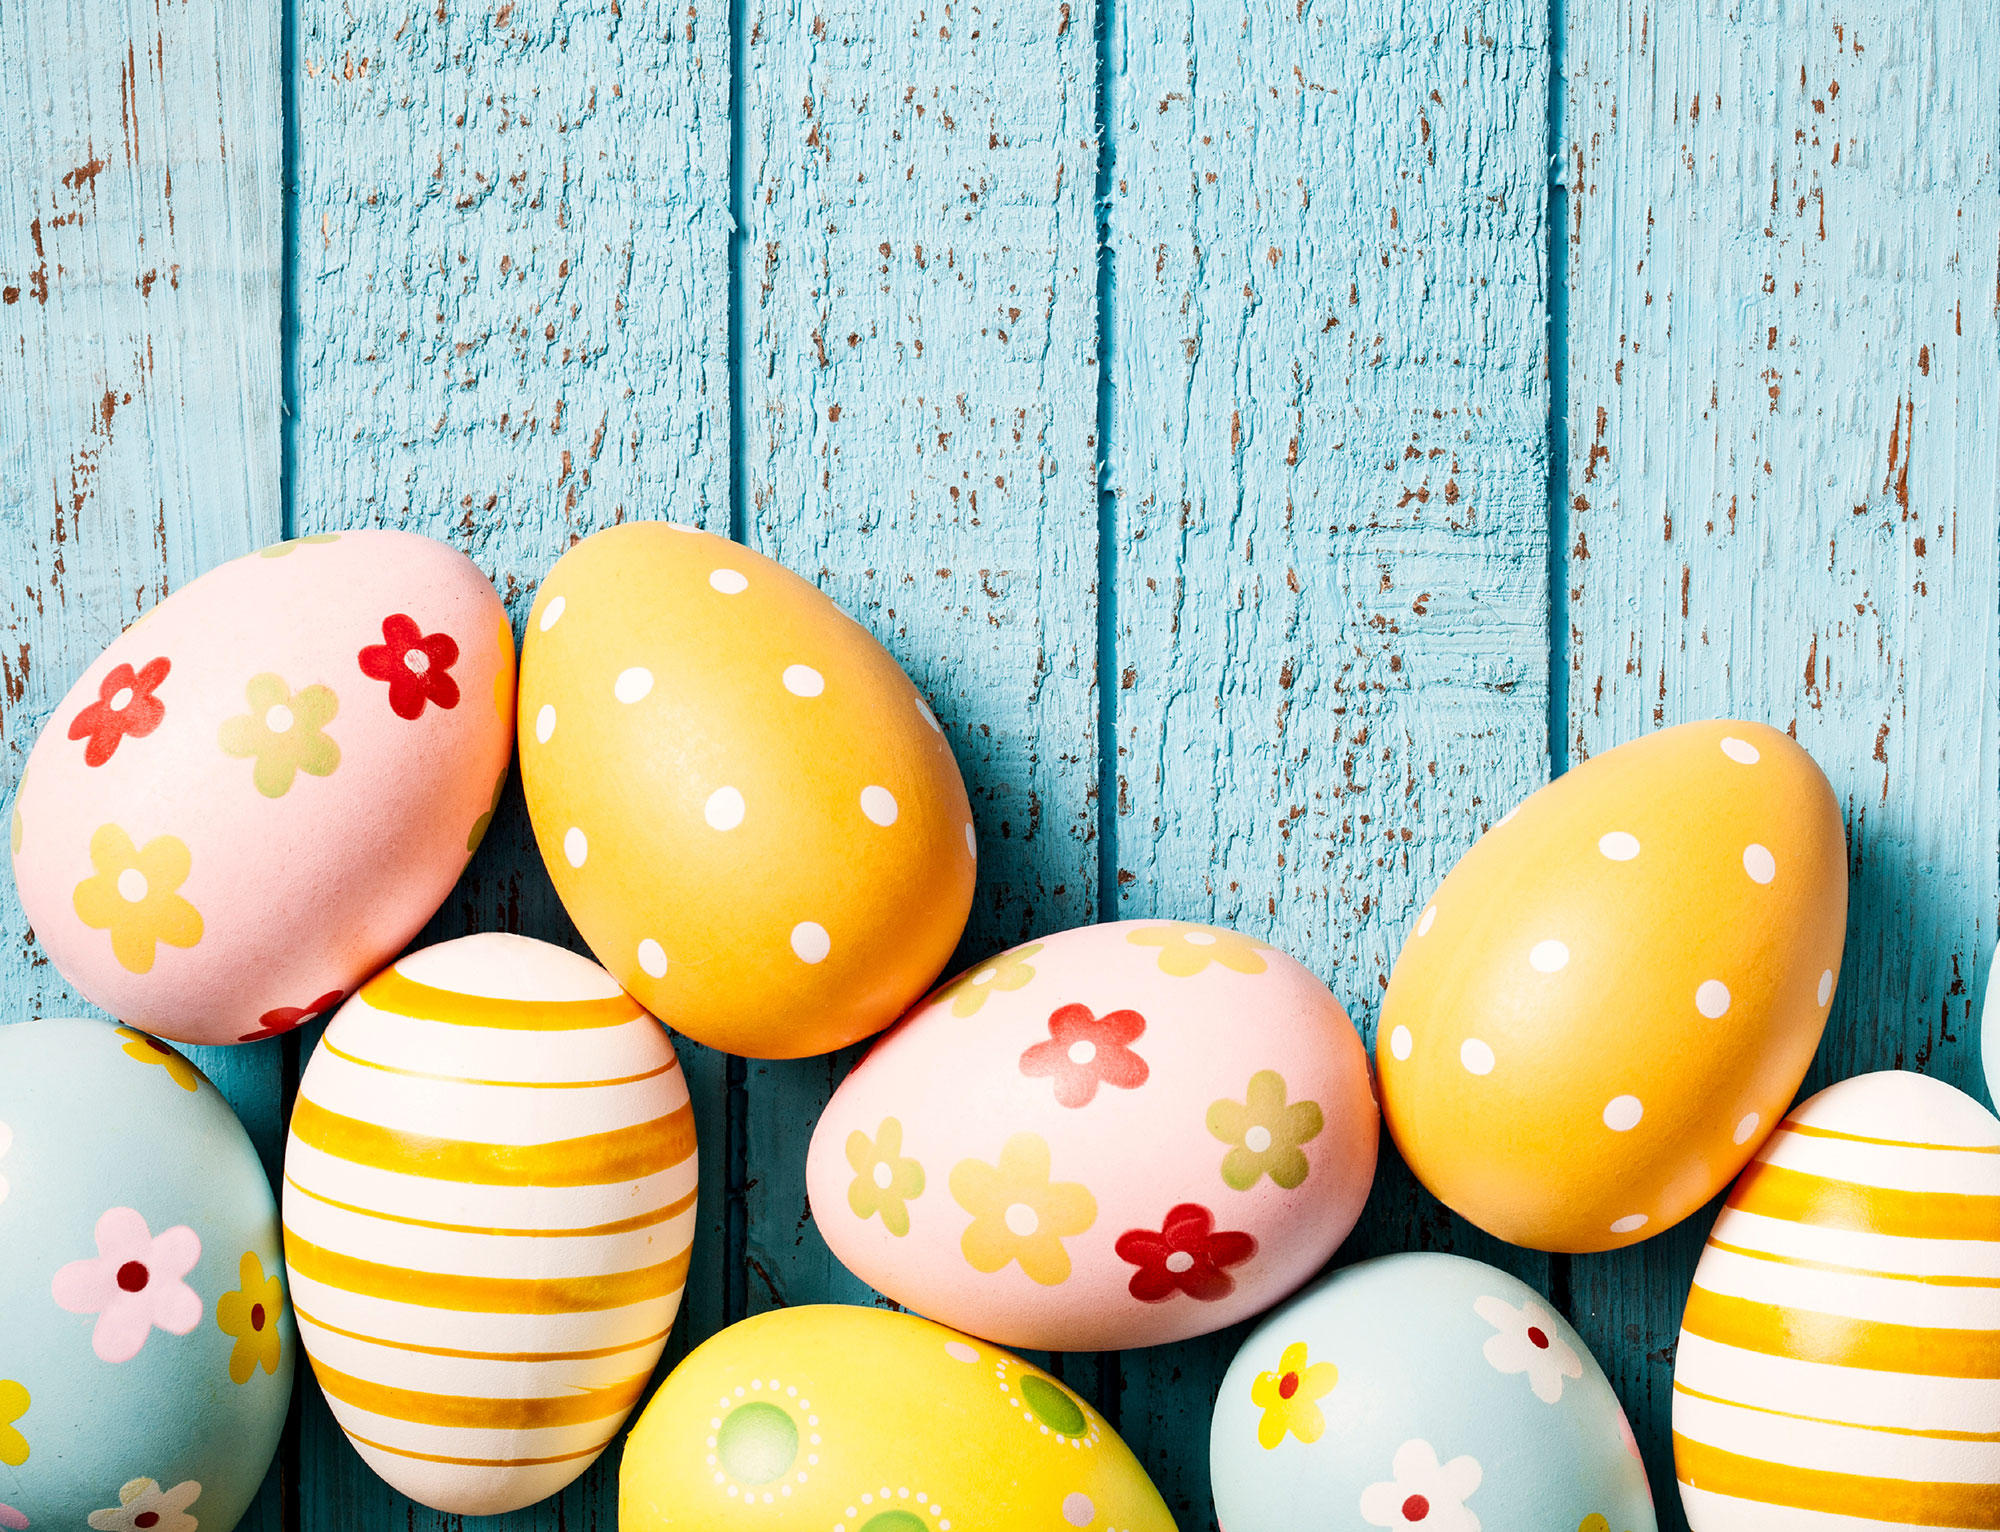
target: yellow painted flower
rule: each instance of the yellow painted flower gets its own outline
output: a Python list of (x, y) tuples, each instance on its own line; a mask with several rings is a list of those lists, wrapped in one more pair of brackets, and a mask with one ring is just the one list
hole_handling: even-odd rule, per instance
[(1260, 950), (1265, 945), (1234, 931), (1184, 923), (1175, 923), (1158, 926), (1148, 926), (1128, 933), (1130, 944), (1161, 948), (1158, 965), (1162, 972), (1178, 977), (1192, 977), (1215, 963), (1239, 973), (1252, 975), (1264, 973), (1268, 965)]
[(493, 686), (494, 701), (497, 713), (503, 722), (511, 722), (514, 714), (516, 671), (515, 651), (511, 624), (504, 615), (498, 620), (498, 644), (499, 662), (496, 668)]
[(857, 1175), (849, 1187), (848, 1202), (856, 1216), (865, 1220), (879, 1213), (886, 1228), (898, 1238), (908, 1234), (909, 1222), (906, 1201), (922, 1194), (926, 1177), (919, 1161), (901, 1156), (902, 1124), (892, 1116), (883, 1120), (874, 1141), (858, 1130), (851, 1132), (846, 1143), (846, 1158)]
[(967, 1262), (980, 1272), (995, 1273), (1014, 1261), (1035, 1282), (1049, 1287), (1066, 1281), (1071, 1271), (1071, 1260), (1061, 1241), (1084, 1232), (1096, 1221), (1096, 1200), (1081, 1183), (1051, 1181), (1051, 1153), (1045, 1140), (1034, 1133), (1013, 1134), (1004, 1145), (997, 1167), (976, 1159), (963, 1160), (951, 1171), (950, 1188), (957, 1203), (974, 1217), (962, 1236), (961, 1248)]
[(1016, 991), (1026, 986), (1035, 976), (1035, 970), (1027, 960), (1042, 950), (1042, 943), (1031, 943), (1004, 952), (967, 971), (937, 994), (936, 1003), (942, 1004), (949, 998), (954, 1016), (963, 1018), (978, 1013), (992, 993)]
[(122, 966), (134, 973), (148, 973), (154, 964), (157, 942), (188, 949), (200, 941), (204, 926), (199, 912), (177, 892), (191, 870), (191, 856), (185, 843), (169, 834), (155, 837), (140, 849), (120, 826), (105, 823), (93, 835), (89, 849), (95, 875), (78, 884), (72, 897), (76, 914), (86, 926), (110, 932), (114, 955)]
[(253, 782), (260, 793), (269, 798), (283, 797), (291, 788), (299, 771), (321, 778), (331, 774), (340, 762), (340, 747), (322, 729), (338, 713), (337, 695), (325, 685), (311, 685), (294, 694), (280, 675), (265, 672), (251, 679), (244, 690), (249, 712), (224, 720), (217, 738), (224, 753), (236, 758), (254, 758)]
[(1325, 1429), (1324, 1415), (1317, 1401), (1337, 1385), (1339, 1371), (1332, 1362), (1309, 1363), (1307, 1343), (1295, 1342), (1285, 1348), (1277, 1370), (1259, 1373), (1251, 1386), (1252, 1403), (1264, 1411), (1258, 1430), (1258, 1440), (1265, 1449), (1275, 1449), (1289, 1433), (1308, 1445), (1318, 1440)]
[(30, 1408), (30, 1394), (20, 1382), (0, 1379), (0, 1462), (12, 1467), (19, 1467), (29, 1458), (30, 1450), (28, 1442), (14, 1424)]
[(1321, 1108), (1311, 1101), (1288, 1102), (1285, 1081), (1274, 1071), (1262, 1070), (1251, 1077), (1243, 1103), (1225, 1098), (1213, 1102), (1206, 1113), (1207, 1128), (1215, 1138), (1231, 1146), (1221, 1162), (1222, 1179), (1233, 1189), (1246, 1192), (1266, 1173), (1279, 1188), (1293, 1190), (1305, 1180), (1310, 1166), (1301, 1146), (1316, 1137), (1325, 1126)]
[(125, 1041), (122, 1049), (131, 1057), (143, 1063), (164, 1067), (173, 1081), (186, 1091), (196, 1091), (204, 1077), (198, 1068), (171, 1046), (160, 1040), (130, 1027), (120, 1026), (115, 1030)]
[(230, 1377), (235, 1384), (246, 1383), (260, 1365), (267, 1374), (275, 1374), (280, 1363), (281, 1345), (277, 1322), (283, 1299), (282, 1285), (276, 1273), (266, 1278), (259, 1257), (253, 1252), (245, 1252), (239, 1262), (239, 1289), (221, 1295), (216, 1304), (216, 1321), (220, 1329), (237, 1340), (230, 1357)]

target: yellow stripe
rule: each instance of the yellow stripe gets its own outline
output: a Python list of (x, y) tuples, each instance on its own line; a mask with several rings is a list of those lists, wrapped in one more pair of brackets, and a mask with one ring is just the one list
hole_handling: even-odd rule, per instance
[(497, 1458), (442, 1455), (392, 1446), (347, 1432), (349, 1439), (359, 1445), (411, 1459), (450, 1465), (488, 1467), (540, 1466), (597, 1456), (611, 1440), (609, 1436), (597, 1445), (566, 1453), (543, 1457)]
[(394, 1340), (335, 1326), (293, 1304), (294, 1316), (323, 1330), (373, 1345), (422, 1354), (455, 1358), (527, 1363), (552, 1361), (593, 1360), (620, 1354), (664, 1341), (671, 1327), (621, 1345), (565, 1351), (521, 1352), (499, 1352), (432, 1346)]
[(360, 1066), (405, 1077), (437, 1081), (447, 1083), (515, 1089), (579, 1089), (605, 1087), (636, 1083), (659, 1076), (678, 1067), (677, 1058), (641, 1073), (603, 1079), (559, 1081), (494, 1079), (436, 1073), (395, 1066), (349, 1053), (326, 1038), (319, 1044), (322, 1049), (347, 1062)]
[(1788, 1121), (1781, 1125), (1781, 1130), (1808, 1136), (1891, 1147), (2000, 1155), (2000, 1144), (1982, 1145), (1942, 1144), (1880, 1137), (1845, 1132), (1828, 1128)]
[(1728, 1206), (1764, 1216), (1822, 1227), (1901, 1237), (2000, 1242), (2000, 1197), (1940, 1191), (1906, 1191), (1829, 1178), (1758, 1161), (1747, 1168), (1728, 1198)]
[(1876, 1270), (1833, 1263), (1735, 1245), (1710, 1238), (1710, 1247), (1740, 1256), (1833, 1274), (1951, 1287), (2000, 1288), (2000, 1277), (1960, 1275), (1930, 1275)]
[(381, 1170), (451, 1182), (519, 1187), (566, 1187), (600, 1185), (640, 1179), (676, 1165), (695, 1152), (692, 1106), (686, 1103), (664, 1117), (607, 1132), (531, 1145), (492, 1144), (412, 1133), (336, 1113), (301, 1095), (296, 1103), (289, 1131), (296, 1140), (337, 1158)]
[(1873, 1371), (1937, 1377), (2000, 1379), (2000, 1331), (1902, 1325), (1774, 1305), (1716, 1293), (1697, 1285), (1692, 1288), (1683, 1321), (1684, 1331), (1721, 1344), (1781, 1358)]
[(1690, 1388), (1676, 1380), (1673, 1386), (1675, 1392), (1689, 1397), (1730, 1407), (1802, 1422), (1884, 1434), (1936, 1440), (1982, 1443), (2000, 1442), (2000, 1432), (1969, 1432), (1944, 1429), (1926, 1429), (1862, 1423), (1798, 1413), (1721, 1397)]
[(377, 1263), (315, 1245), (286, 1227), (283, 1232), (287, 1265), (292, 1273), (345, 1292), (428, 1308), (466, 1312), (544, 1315), (601, 1311), (669, 1296), (683, 1287), (691, 1253), (688, 1247), (663, 1263), (639, 1269), (589, 1276), (522, 1278), (505, 1278), (434, 1272)]
[(1991, 1532), (2000, 1528), (2000, 1497), (1991, 1485), (1893, 1479), (1797, 1467), (1739, 1455), (1674, 1434), (1677, 1476), (1684, 1485), (1749, 1502), (1890, 1522)]
[(467, 1430), (533, 1430), (586, 1424), (626, 1413), (644, 1389), (651, 1372), (638, 1374), (601, 1388), (581, 1389), (569, 1394), (535, 1398), (503, 1398), (432, 1393), (385, 1385), (340, 1372), (314, 1359), (313, 1369), (323, 1391), (330, 1397), (371, 1413), (417, 1424)]
[(394, 1214), (333, 1199), (303, 1186), (287, 1173), (285, 1179), (289, 1186), (312, 1200), (361, 1216), (399, 1224), (449, 1232), (506, 1237), (588, 1237), (630, 1232), (671, 1220), (694, 1204), (697, 1194), (693, 1189), (674, 1202), (652, 1212), (598, 1225), (569, 1228), (526, 1229), (472, 1226)]
[(406, 1017), (459, 1025), (509, 1030), (550, 1031), (593, 1029), (625, 1024), (647, 1014), (635, 999), (622, 992), (607, 999), (529, 1001), (472, 995), (430, 986), (409, 978), (392, 966), (365, 984), (359, 994), (374, 1009)]

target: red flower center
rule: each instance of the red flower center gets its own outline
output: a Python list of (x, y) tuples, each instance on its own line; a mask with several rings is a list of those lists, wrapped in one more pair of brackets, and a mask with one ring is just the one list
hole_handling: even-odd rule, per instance
[(251, 1323), (253, 1330), (261, 1332), (265, 1322), (265, 1310), (263, 1304), (259, 1303), (253, 1305), (250, 1316)]
[(1540, 1327), (1530, 1327), (1527, 1331), (1527, 1339), (1538, 1349), (1545, 1350), (1550, 1347), (1550, 1339)]
[(128, 1261), (119, 1268), (116, 1278), (118, 1286), (124, 1291), (136, 1293), (144, 1289), (149, 1281), (149, 1272), (145, 1265), (136, 1261)]
[(151, 1511), (144, 1511), (134, 1517), (134, 1526), (138, 1528), (151, 1528), (158, 1524), (159, 1520), (158, 1513)]
[(1291, 1399), (1297, 1392), (1300, 1382), (1299, 1374), (1295, 1372), (1286, 1372), (1280, 1379), (1278, 1390), (1280, 1397), (1287, 1400)]
[(1413, 1523), (1426, 1519), (1430, 1509), (1430, 1505), (1426, 1497), (1420, 1494), (1408, 1497), (1403, 1503), (1401, 1509), (1404, 1520)]

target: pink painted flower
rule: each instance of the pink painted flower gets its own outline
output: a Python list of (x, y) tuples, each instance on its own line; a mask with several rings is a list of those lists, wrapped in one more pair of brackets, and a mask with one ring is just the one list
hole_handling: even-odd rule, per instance
[(27, 1516), (11, 1505), (0, 1503), (0, 1528), (8, 1529), (8, 1532), (22, 1532), (31, 1525)]
[(52, 1296), (67, 1312), (98, 1315), (92, 1338), (93, 1351), (103, 1361), (120, 1364), (139, 1354), (154, 1326), (178, 1336), (188, 1334), (200, 1320), (203, 1303), (183, 1279), (200, 1257), (200, 1240), (192, 1229), (182, 1224), (152, 1236), (141, 1214), (128, 1207), (113, 1207), (100, 1216), (95, 1229), (98, 1258), (68, 1262), (52, 1278)]

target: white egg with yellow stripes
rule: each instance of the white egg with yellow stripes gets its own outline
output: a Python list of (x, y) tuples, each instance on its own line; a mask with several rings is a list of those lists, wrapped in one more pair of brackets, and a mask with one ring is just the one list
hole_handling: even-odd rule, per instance
[(336, 1014), (301, 1078), (286, 1151), (283, 1214), (286, 1259), (302, 1342), (334, 1416), (363, 1459), (395, 1489), (441, 1511), (479, 1515), (513, 1510), (555, 1493), (590, 1465), (636, 1403), (662, 1350), (684, 1287), (695, 1216), (697, 1154), (688, 1091), (666, 1031), (596, 963), (547, 943), (491, 932), (413, 952), (371, 980)]
[(1789, 1116), (1740, 1177), (1711, 1233), (1687, 1304), (1676, 1358), (1673, 1418), (1677, 1475), (1693, 1532), (1896, 1532), (1903, 1528), (2000, 1529), (2000, 1121), (1969, 1097), (1941, 1081), (1895, 1070), (1849, 1079), (1821, 1092)]

